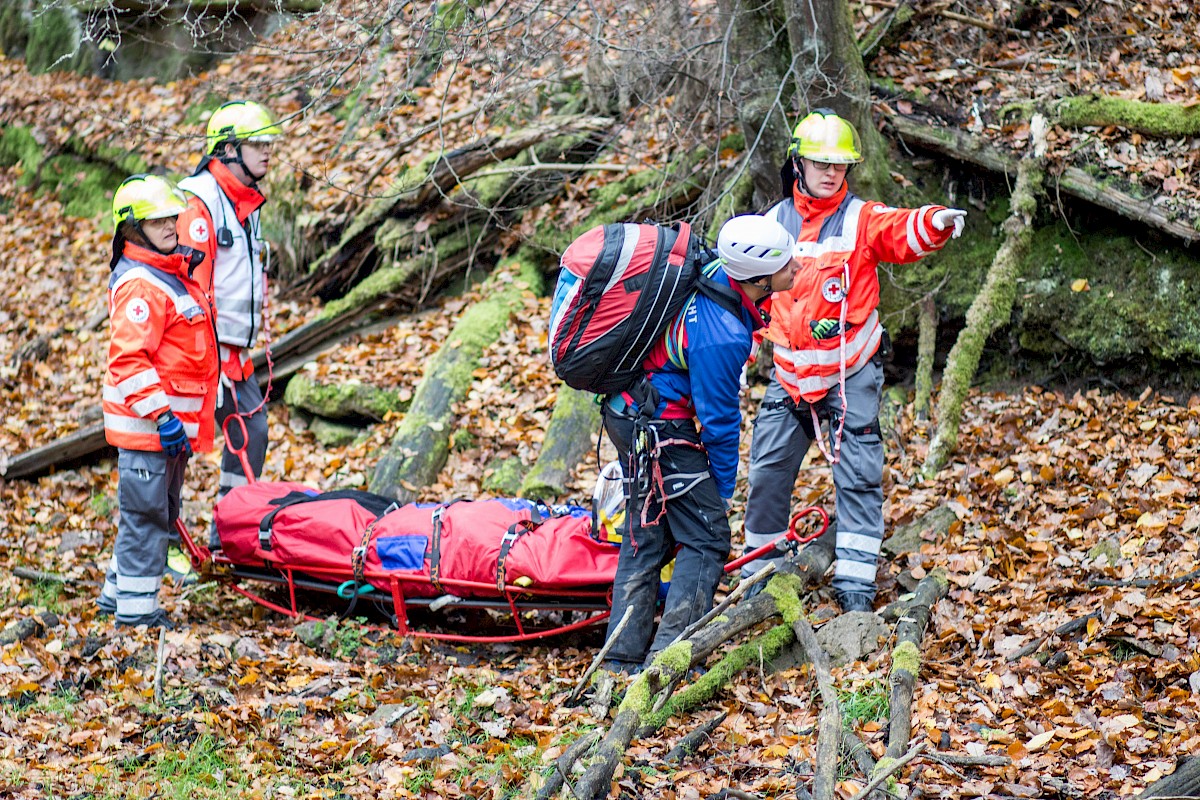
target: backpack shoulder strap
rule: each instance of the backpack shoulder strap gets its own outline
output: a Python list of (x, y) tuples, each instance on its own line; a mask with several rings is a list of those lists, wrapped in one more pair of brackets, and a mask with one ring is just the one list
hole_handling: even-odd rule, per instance
[(740, 296), (728, 283), (717, 281), (707, 274), (701, 274), (697, 281), (697, 290), (729, 312), (740, 318), (743, 307), (743, 303)]

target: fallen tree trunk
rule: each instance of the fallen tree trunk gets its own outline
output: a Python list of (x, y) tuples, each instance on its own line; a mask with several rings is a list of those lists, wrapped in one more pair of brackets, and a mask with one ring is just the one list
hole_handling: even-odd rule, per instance
[(827, 656), (821, 647), (809, 621), (802, 616), (793, 623), (793, 630), (811, 662), (817, 681), (822, 704), (818, 725), (817, 749), (811, 794), (814, 800), (832, 800), (836, 788), (842, 730), (841, 714), (837, 694), (834, 688)]
[(503, 262), (481, 288), (482, 299), (468, 307), (459, 318), (446, 342), (428, 362), (423, 377), (415, 390), (412, 402), (387, 451), (379, 461), (371, 483), (371, 490), (407, 502), (413, 499), (420, 488), (434, 481), (446, 460), (454, 421), (453, 406), (465, 396), (484, 348), (494, 342), (522, 301), (525, 291), (541, 291), (542, 272), (536, 256), (524, 250)]
[(932, 294), (925, 296), (921, 302), (918, 323), (918, 349), (913, 406), (914, 417), (919, 421), (927, 420), (929, 415), (933, 384), (934, 363), (936, 352), (936, 340), (938, 324), (936, 304)]
[(553, 414), (547, 428), (540, 453), (534, 466), (522, 482), (519, 493), (522, 497), (545, 498), (558, 497), (567, 491), (566, 483), (572, 471), (594, 447), (600, 424), (600, 411), (593, 394), (573, 389), (563, 384), (557, 392)]
[[(748, 665), (772, 658), (795, 639), (792, 625), (801, 615), (800, 590), (820, 578), (833, 559), (833, 550), (822, 542), (807, 547), (793, 560), (789, 560), (762, 592), (750, 600), (736, 605), (685, 640), (676, 642), (659, 653), (651, 666), (638, 675), (627, 691), (611, 727), (599, 746), (586, 771), (574, 788), (576, 797), (586, 800), (597, 800), (608, 796), (612, 777), (634, 735), (645, 736), (661, 727), (669, 718), (711, 698), (733, 675)], [(733, 650), (678, 696), (671, 695), (691, 667), (701, 664), (724, 643), (775, 615), (783, 616), (784, 621)]]
[(1153, 798), (1166, 798), (1177, 797), (1196, 798), (1200, 797), (1200, 757), (1194, 756), (1189, 758), (1180, 756), (1173, 773), (1153, 783), (1137, 796), (1138, 800)]
[[(1195, 226), (1195, 221), (1170, 217), (1148, 199), (1138, 199), (1122, 191), (1118, 187), (1097, 179), (1074, 167), (1067, 167), (1054, 181), (1055, 191), (1071, 195), (1191, 243), (1200, 241), (1200, 231)], [(978, 165), (995, 172), (1010, 174), (1017, 170), (1018, 159), (998, 149), (982, 138), (961, 130), (929, 126), (909, 117), (893, 115), (886, 118), (899, 138), (954, 159)]]
[[(458, 186), (484, 167), (505, 161), (550, 140), (582, 136), (595, 142), (589, 149), (593, 153), (600, 145), (595, 135), (609, 129), (614, 121), (603, 117), (570, 117), (547, 119), (503, 137), (488, 135), (464, 147), (435, 154), (399, 177), (390, 194), (369, 204), (350, 222), (338, 243), (314, 263), (308, 274), (293, 285), (292, 291), (329, 298), (343, 294), (347, 286), (353, 286), (374, 269), (380, 258), (377, 236), (380, 228), (388, 221), (413, 217), (444, 204)], [(573, 164), (563, 164), (563, 174), (570, 174)]]
[(889, 704), (890, 714), (888, 744), (885, 758), (876, 765), (876, 770), (885, 767), (885, 761), (900, 759), (908, 750), (911, 737), (911, 721), (913, 692), (921, 661), (920, 646), (930, 619), (933, 606), (947, 594), (949, 586), (947, 576), (941, 569), (934, 569), (918, 583), (912, 600), (897, 627), (897, 643), (892, 652), (891, 686)]
[(956, 446), (963, 402), (974, 378), (984, 346), (991, 334), (1010, 318), (1015, 299), (1017, 279), (1033, 238), (1033, 221), (1044, 174), (1041, 158), (1028, 158), (1021, 162), (1011, 200), (1011, 213), (1003, 226), (1006, 236), (990, 267), (984, 284), (968, 310), (966, 323), (948, 357), (937, 405), (937, 426), (921, 471), (927, 479), (945, 466)]

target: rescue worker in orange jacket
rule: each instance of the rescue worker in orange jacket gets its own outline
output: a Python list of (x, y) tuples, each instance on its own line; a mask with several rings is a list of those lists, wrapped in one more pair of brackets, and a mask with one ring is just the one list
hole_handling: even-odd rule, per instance
[[(814, 439), (832, 464), (836, 496), (836, 561), (833, 589), (843, 610), (872, 610), (876, 587), (876, 565), (883, 535), (882, 490), (883, 449), (878, 420), (883, 378), (880, 348), (886, 334), (878, 316), (878, 262), (909, 263), (939, 249), (963, 230), (965, 211), (932, 205), (906, 210), (860, 199), (849, 191), (845, 179), (850, 167), (863, 159), (859, 136), (853, 126), (829, 109), (818, 109), (801, 120), (795, 129), (782, 173), (786, 197), (765, 215), (779, 221), (796, 239), (795, 255), (802, 265), (791, 290), (773, 295), (771, 323), (766, 336), (774, 345), (774, 370), (754, 426), (749, 469), (750, 486), (744, 522), (747, 550), (766, 544), (787, 529), (791, 492), (801, 463)], [(742, 574), (751, 575), (765, 564), (762, 560), (744, 566)], [(829, 423), (829, 447), (820, 435), (822, 419)]]
[[(216, 420), (222, 426), (230, 415), (238, 414), (244, 424), (245, 442), (241, 424), (228, 426), (219, 479), (218, 497), (249, 481), (234, 450), (243, 448), (255, 478), (261, 475), (268, 443), (268, 425), (263, 398), (250, 356), (262, 333), (266, 287), (267, 245), (261, 234), (260, 210), (266, 200), (258, 185), (270, 167), (272, 143), (283, 133), (265, 107), (252, 101), (231, 101), (218, 108), (207, 122), (205, 154), (193, 175), (179, 182), (180, 188), (190, 193), (188, 210), (179, 217), (180, 242), (201, 251), (206, 256), (196, 275), (203, 285), (207, 281), (215, 297), (222, 380)], [(212, 547), (220, 546), (214, 535)]]
[(188, 206), (183, 194), (166, 180), (154, 175), (133, 175), (121, 184), (113, 196), (114, 243), (109, 286), (110, 347), (102, 397), (106, 440), (118, 449), (118, 504), (120, 512), (116, 542), (98, 603), (101, 612), (115, 614), (118, 625), (170, 626), (157, 597), (166, 562), (168, 542), (180, 512), (180, 494), (190, 454), (212, 450), (218, 374), (215, 310), (210, 296), (194, 277), (201, 255), (178, 245), (176, 219)]

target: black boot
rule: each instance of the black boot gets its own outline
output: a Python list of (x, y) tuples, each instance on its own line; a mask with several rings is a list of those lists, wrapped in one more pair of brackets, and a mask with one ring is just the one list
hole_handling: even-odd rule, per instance
[(836, 592), (836, 599), (843, 612), (859, 611), (874, 612), (874, 595), (866, 592), (847, 591), (849, 592)]

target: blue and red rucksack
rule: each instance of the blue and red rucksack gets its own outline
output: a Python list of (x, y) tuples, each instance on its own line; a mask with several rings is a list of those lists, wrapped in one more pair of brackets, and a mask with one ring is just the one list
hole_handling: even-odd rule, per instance
[(628, 391), (644, 378), (643, 363), (650, 350), (695, 291), (700, 290), (733, 310), (741, 305), (732, 289), (702, 275), (702, 268), (716, 257), (683, 221), (672, 225), (622, 223), (597, 226), (575, 239), (562, 254), (558, 281), (552, 303), (549, 339), (551, 360), (558, 376), (573, 388), (604, 395)]

